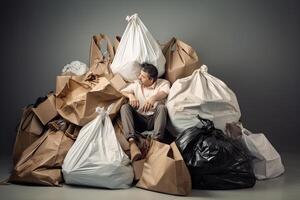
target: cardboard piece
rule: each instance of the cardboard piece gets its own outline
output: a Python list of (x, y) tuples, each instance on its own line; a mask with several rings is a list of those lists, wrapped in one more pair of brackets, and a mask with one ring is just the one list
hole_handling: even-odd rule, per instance
[(37, 116), (42, 123), (44, 125), (45, 125), (54, 118), (58, 115), (58, 113), (55, 106), (55, 96), (52, 94), (48, 96), (47, 100), (46, 100), (37, 106), (37, 108), (34, 108), (32, 109), (33, 111)]
[[(22, 128), (25, 132), (33, 134), (39, 136), (43, 131), (43, 125), (37, 116), (33, 113), (32, 114), (31, 120), (30, 117), (26, 119), (25, 120), (22, 126)], [(24, 128), (25, 126), (25, 130)], [(27, 121), (28, 120), (30, 121)]]

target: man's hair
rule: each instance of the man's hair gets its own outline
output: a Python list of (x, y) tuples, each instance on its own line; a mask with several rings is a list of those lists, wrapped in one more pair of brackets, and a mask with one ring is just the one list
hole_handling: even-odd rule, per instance
[(150, 78), (152, 78), (154, 82), (157, 80), (158, 76), (158, 72), (157, 68), (153, 65), (149, 63), (142, 63), (141, 66), (143, 71), (147, 73), (148, 75), (149, 73)]

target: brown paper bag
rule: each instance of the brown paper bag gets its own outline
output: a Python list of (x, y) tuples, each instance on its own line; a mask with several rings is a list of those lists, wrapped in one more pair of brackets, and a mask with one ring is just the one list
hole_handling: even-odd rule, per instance
[[(113, 108), (110, 114), (112, 120), (118, 113), (121, 107), (125, 101), (125, 97), (113, 87), (113, 85), (107, 78), (96, 75), (91, 73), (86, 75), (84, 81), (77, 81), (74, 77), (70, 77), (67, 81), (65, 77), (57, 76), (56, 103), (56, 108), (59, 114), (65, 119), (77, 125), (82, 126), (84, 125), (96, 117), (95, 108), (99, 106), (100, 107), (105, 107), (106, 110), (110, 104), (114, 104)], [(63, 86), (60, 84), (66, 84)]]
[(120, 116), (118, 116), (118, 118), (117, 116), (113, 122), (113, 124), (115, 132), (117, 139), (121, 146), (121, 147), (125, 153), (129, 156), (130, 156), (130, 152), (129, 143), (126, 139), (123, 131), (123, 128)]
[(143, 170), (145, 161), (145, 159), (140, 159), (142, 160), (139, 160), (132, 162), (132, 164), (134, 172), (134, 180), (139, 180), (142, 175)]
[(15, 166), (9, 179), (9, 182), (18, 183), (26, 183), (42, 185), (54, 186), (58, 186), (63, 181), (61, 173), (61, 168), (64, 158), (69, 150), (73, 144), (79, 132), (80, 127), (68, 123), (64, 120), (60, 119), (49, 123), (49, 128), (45, 134), (44, 134), (23, 152), (20, 159)]
[(55, 97), (53, 94), (49, 94), (44, 102), (40, 103), (37, 107), (32, 109), (33, 111), (39, 119), (43, 124), (44, 125), (45, 125), (54, 118), (58, 115), (55, 105)]
[[(91, 72), (98, 75), (105, 76), (112, 74), (112, 73), (109, 67), (113, 60), (115, 54), (114, 49), (114, 48), (110, 39), (107, 35), (103, 34), (98, 34), (100, 35), (94, 35), (92, 38), (90, 48), (90, 58), (89, 62), (90, 66), (90, 72)], [(105, 42), (107, 42), (107, 45), (105, 50), (101, 49), (101, 45)]]
[(86, 77), (86, 75), (78, 76), (62, 75), (61, 76), (57, 76), (56, 81), (56, 89), (55, 96), (56, 96), (62, 93), (64, 89), (69, 82), (69, 79), (73, 79), (75, 81), (79, 82), (83, 81)]
[(162, 50), (164, 55), (166, 59), (166, 65), (165, 78), (171, 82), (172, 83), (173, 83), (178, 79), (183, 78), (192, 74), (194, 70), (199, 68), (201, 66), (201, 62), (198, 57), (197, 54), (193, 48), (182, 41), (175, 38), (173, 38), (166, 44), (162, 46), (164, 46)]
[(113, 46), (114, 50), (115, 55), (117, 50), (117, 49), (119, 45), (121, 38), (120, 36), (115, 36), (114, 41), (113, 39), (114, 48)]
[(150, 149), (147, 155), (142, 174), (139, 181), (136, 186), (142, 188), (154, 191), (171, 194), (180, 195), (189, 195), (191, 191), (191, 178), (187, 167), (174, 141), (171, 145), (169, 145), (155, 141), (153, 141), (151, 145)]
[(29, 106), (24, 108), (23, 111), (22, 117), (18, 126), (17, 134), (16, 137), (13, 149), (13, 165), (15, 165), (20, 158), (21, 155), (23, 151), (40, 137), (43, 132), (43, 125), (32, 110), (32, 105)]
[(125, 80), (124, 80), (120, 74), (115, 74), (110, 81), (112, 85), (117, 91), (121, 91), (121, 89), (123, 89), (127, 84)]

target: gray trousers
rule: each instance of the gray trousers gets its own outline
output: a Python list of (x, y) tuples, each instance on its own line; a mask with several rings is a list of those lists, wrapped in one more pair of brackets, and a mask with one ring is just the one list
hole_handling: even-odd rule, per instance
[(168, 115), (166, 106), (161, 104), (157, 105), (153, 115), (143, 115), (137, 112), (132, 106), (128, 104), (124, 104), (121, 108), (120, 113), (124, 132), (126, 139), (132, 138), (136, 139), (136, 134), (139, 134), (144, 131), (149, 130), (147, 131), (152, 131), (153, 133), (152, 137), (156, 139), (161, 140), (163, 139), (167, 120)]

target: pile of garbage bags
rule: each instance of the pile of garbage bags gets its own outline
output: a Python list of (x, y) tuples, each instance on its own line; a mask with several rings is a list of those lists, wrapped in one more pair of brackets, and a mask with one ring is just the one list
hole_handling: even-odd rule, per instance
[[(128, 24), (122, 36), (111, 40), (105, 33), (91, 37), (89, 66), (79, 61), (74, 61), (63, 67), (62, 72), (56, 79), (56, 90), (38, 99), (35, 103), (24, 108), (17, 132), (13, 155), (13, 169), (8, 181), (14, 183), (60, 186), (62, 183), (114, 189), (128, 188), (135, 185), (140, 188), (165, 193), (179, 195), (189, 195), (192, 189), (232, 189), (253, 187), (257, 179), (264, 179), (277, 177), (285, 171), (279, 154), (263, 134), (254, 134), (243, 127), (240, 122), (241, 113), (235, 93), (222, 81), (208, 73), (208, 67), (202, 64), (195, 50), (189, 45), (178, 39), (173, 38), (163, 46), (157, 42), (138, 16), (135, 14), (126, 18)], [(127, 84), (137, 78), (143, 62), (151, 63), (158, 68), (159, 76), (168, 80), (172, 85), (166, 104), (169, 116), (169, 133), (174, 137), (173, 141), (166, 143), (140, 138), (138, 144), (143, 154), (142, 159), (132, 162), (129, 158), (129, 145), (124, 136), (119, 113), (120, 107), (128, 101), (120, 92)], [(103, 43), (107, 46), (103, 51)]]

